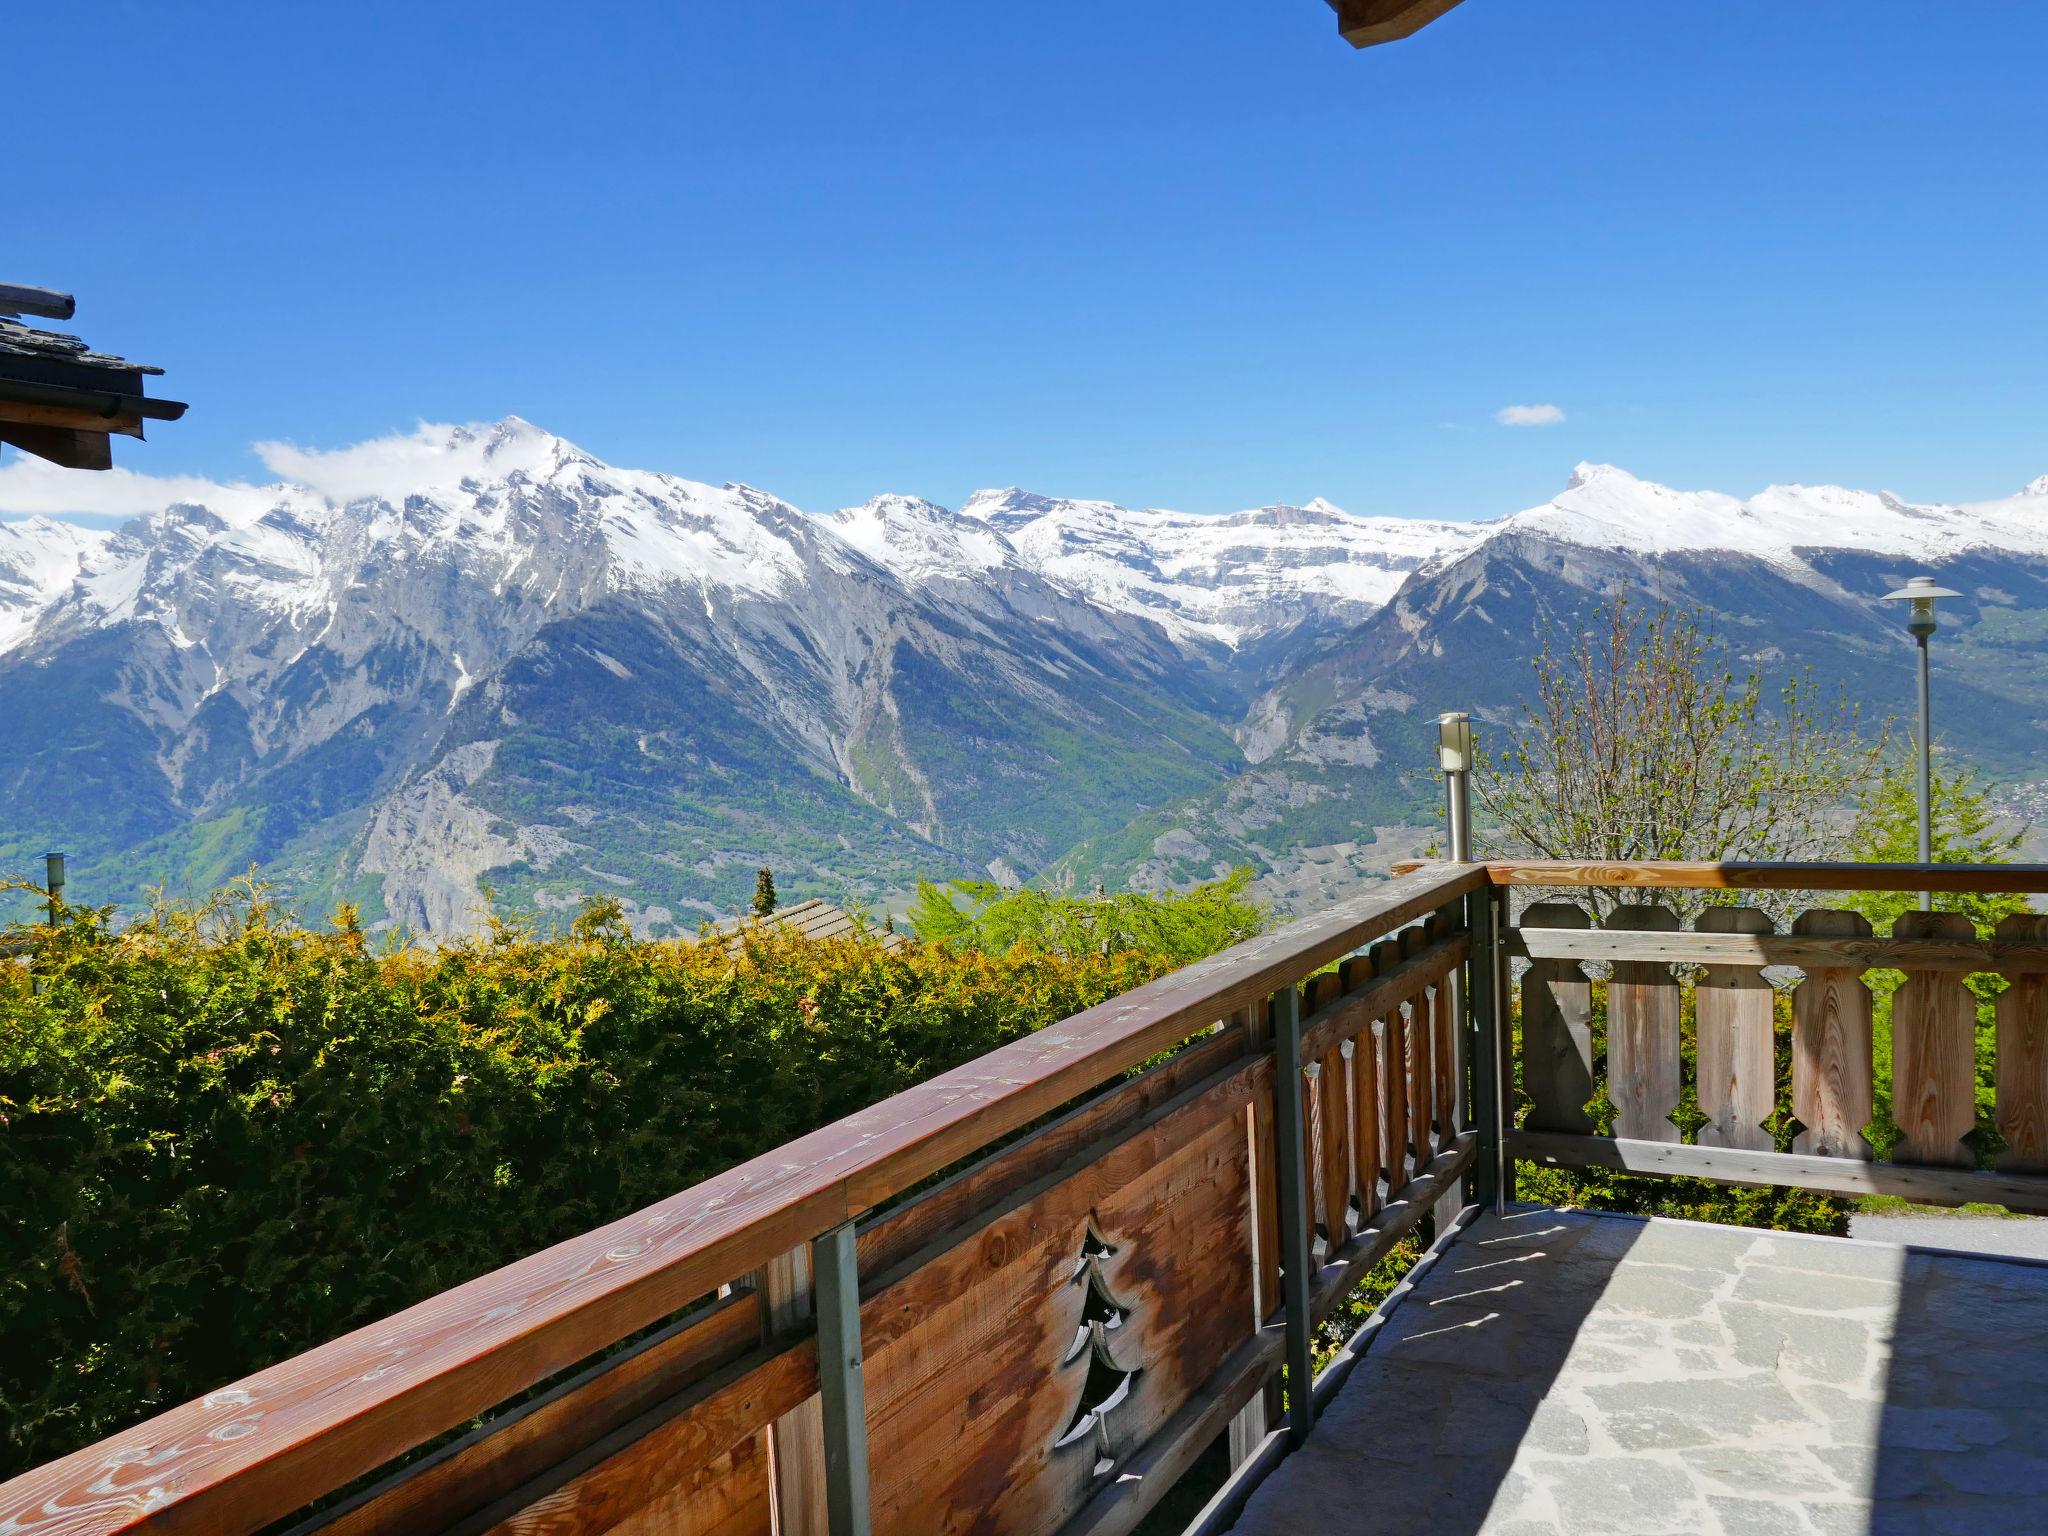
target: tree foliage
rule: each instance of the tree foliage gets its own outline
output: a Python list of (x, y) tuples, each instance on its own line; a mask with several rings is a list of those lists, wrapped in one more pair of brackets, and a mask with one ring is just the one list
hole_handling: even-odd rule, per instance
[[(1984, 788), (1974, 770), (1963, 764), (1950, 764), (1937, 749), (1930, 776), (1930, 842), (1933, 863), (2009, 863), (2024, 838), (2024, 829), (2001, 829)], [(1850, 856), (1860, 862), (1918, 862), (1917, 764), (1909, 753), (1888, 755), (1866, 801), (1852, 840)], [(1984, 937), (2004, 917), (2029, 910), (2025, 897), (1971, 892), (1934, 892), (1934, 910), (1968, 915)], [(1888, 934), (1897, 917), (1918, 906), (1913, 892), (1865, 892), (1845, 903), (1867, 916), (1878, 934)]]
[(1113, 953), (1091, 946), (884, 946), (872, 935), (813, 941), (774, 924), (748, 930), (741, 945), (634, 941), (617, 902), (593, 903), (564, 937), (543, 939), (516, 917), (442, 950), (379, 950), (346, 907), (321, 929), (301, 925), (251, 881), (199, 906), (162, 901), (121, 926), (110, 909), (62, 908), (60, 925), (16, 924), (4, 936), (29, 947), (29, 965), (0, 965), (0, 1445), (0, 1478), (697, 1182), (731, 1165), (1172, 969), (1194, 941), (1182, 925), (1177, 954), (1123, 944), (1136, 919), (1113, 930)]
[(751, 902), (751, 912), (757, 917), (765, 917), (775, 912), (778, 900), (772, 868), (764, 866), (758, 869), (755, 889)]
[(1734, 860), (1842, 857), (1855, 819), (1848, 808), (1874, 775), (1882, 745), (1859, 734), (1856, 713), (1845, 701), (1817, 704), (1810, 678), (1793, 677), (1769, 700), (1760, 674), (1735, 675), (1722, 645), (1685, 612), (1660, 608), (1643, 615), (1619, 595), (1561, 648), (1556, 631), (1546, 629), (1534, 665), (1537, 690), (1507, 748), (1490, 758), (1481, 753), (1475, 787), (1490, 826), (1482, 830), (1504, 854), (1601, 863), (1682, 859)]
[(1029, 889), (1007, 889), (989, 882), (953, 881), (942, 887), (921, 880), (909, 917), (918, 939), (995, 955), (1019, 949), (1072, 957), (1127, 950), (1162, 955), (1184, 964), (1261, 933), (1268, 920), (1266, 908), (1246, 895), (1252, 871), (1241, 869), (1224, 878), (1182, 892), (1126, 893), (1081, 897)]

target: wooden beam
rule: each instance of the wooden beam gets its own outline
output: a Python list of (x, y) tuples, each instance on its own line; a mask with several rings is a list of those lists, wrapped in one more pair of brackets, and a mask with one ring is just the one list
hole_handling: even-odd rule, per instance
[(1449, 12), (1460, 0), (1329, 0), (1337, 14), (1340, 35), (1355, 47), (1362, 48), (1399, 40), (1409, 36)]
[(90, 470), (108, 470), (113, 466), (108, 431), (104, 426), (88, 430), (64, 427), (28, 425), (0, 421), (0, 442), (67, 468)]
[(2023, 975), (2048, 974), (2048, 943), (2024, 942), (1817, 937), (1793, 934), (1680, 932), (1632, 932), (1521, 927), (1511, 931), (1509, 953), (1534, 960), (1649, 962), (1860, 970), (1873, 968)]
[(143, 419), (139, 412), (117, 410), (107, 411), (72, 405), (61, 405), (0, 398), (0, 422), (102, 433), (115, 433), (140, 439), (143, 435)]
[(1507, 1137), (1511, 1154), (1552, 1167), (1589, 1167), (1629, 1173), (1700, 1178), (1720, 1183), (1788, 1186), (1848, 1196), (1893, 1195), (1932, 1204), (1998, 1203), (2020, 1210), (2048, 1211), (2048, 1176), (2027, 1176), (1960, 1168), (1899, 1165), (1854, 1159), (1517, 1130)]

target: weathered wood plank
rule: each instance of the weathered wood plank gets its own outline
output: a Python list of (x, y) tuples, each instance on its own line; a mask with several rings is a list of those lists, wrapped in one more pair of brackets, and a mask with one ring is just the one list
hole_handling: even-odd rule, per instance
[(1859, 1159), (1614, 1139), (1603, 1137), (1515, 1131), (1508, 1138), (1511, 1155), (1552, 1166), (1601, 1168), (1615, 1171), (1702, 1178), (1723, 1183), (1787, 1186), (1849, 1196), (1883, 1194), (1930, 1204), (2000, 1203), (2017, 1210), (2048, 1212), (2048, 1177), (1948, 1167), (1901, 1165)]
[(1457, 1028), (1452, 1007), (1452, 988), (1448, 977), (1430, 987), (1429, 1002), (1433, 1042), (1432, 1057), (1436, 1074), (1433, 1095), (1437, 1110), (1437, 1135), (1435, 1151), (1447, 1151), (1453, 1144), (1459, 1129), (1458, 1119), (1459, 1081)]
[[(1793, 1113), (1803, 1127), (1794, 1140), (1794, 1153), (1826, 1157), (1868, 1159), (1873, 1155), (1863, 1133), (1874, 1115), (1872, 998), (1858, 968), (1811, 968), (1793, 994)], [(1792, 931), (1801, 936), (1858, 938), (1870, 935), (1869, 923), (1853, 912), (1815, 908), (1798, 916)]]
[(1171, 1058), (1110, 1089), (1031, 1134), (864, 1224), (857, 1241), (863, 1279), (884, 1272), (935, 1238), (1066, 1162), (1078, 1151), (1102, 1139), (1111, 1129), (1140, 1119), (1230, 1063), (1256, 1050), (1252, 1008), (1235, 1012), (1215, 1035), (1191, 1043)]
[(1558, 930), (1526, 934), (1517, 929), (1508, 941), (1511, 953), (1533, 959), (1602, 960), (1636, 959), (1686, 963), (1801, 968), (1884, 968), (2008, 974), (2048, 974), (2048, 952), (2038, 945), (1994, 940), (1964, 942), (1804, 937), (1792, 934), (1672, 933), (1621, 934), (1600, 930), (1584, 934)]
[[(1895, 1163), (1974, 1166), (1975, 1156), (1961, 1141), (1975, 1125), (1975, 999), (1959, 974), (1914, 969), (1894, 996), (1892, 1022), (1893, 1116), (1902, 1134), (1891, 1155)], [(1932, 939), (1952, 942), (1974, 938), (1974, 924), (1963, 914), (1915, 912), (1904, 913), (1894, 923), (1894, 936), (1902, 940)]]
[[(1411, 874), (1114, 998), (629, 1216), (526, 1258), (0, 1486), (0, 1518), (19, 1532), (94, 1533), (139, 1527), (243, 1536), (657, 1320), (810, 1237), (854, 1217), (1270, 992), (1484, 883), (1478, 866), (1444, 865)], [(130, 1454), (142, 1442), (158, 1449), (143, 1461)]]
[[(1369, 1020), (1351, 1037), (1352, 1113), (1352, 1143), (1356, 1158), (1357, 1194), (1361, 1223), (1369, 1220), (1380, 1207), (1380, 1180), (1383, 1168), (1379, 1047), (1373, 1024)], [(1371, 981), (1371, 959), (1361, 956), (1349, 962), (1348, 990), (1356, 993)]]
[[(1533, 960), (1522, 980), (1522, 1085), (1531, 1102), (1525, 1122), (1530, 1129), (1586, 1133), (1594, 1128), (1586, 1107), (1594, 1095), (1593, 1048), (1591, 1026), (1591, 985), (1577, 959), (1542, 958)], [(1552, 936), (1544, 930), (1590, 930), (1592, 919), (1580, 906), (1569, 902), (1544, 902), (1531, 905), (1523, 915), (1518, 932), (1532, 946)], [(1610, 943), (1631, 935), (1602, 933), (1592, 936)]]
[[(1775, 1109), (1774, 992), (1755, 965), (1717, 964), (1707, 965), (1696, 982), (1696, 1070), (1700, 1109), (1707, 1119), (1696, 1135), (1701, 1145), (1770, 1150), (1774, 1142), (1764, 1125)], [(1760, 935), (1772, 931), (1770, 916), (1756, 908), (1716, 906), (1701, 912), (1696, 925), (1702, 933)]]
[[(2048, 974), (2007, 972), (2012, 983), (1996, 1002), (1996, 1123), (2008, 1146), (1999, 1154), (1999, 1168), (2011, 1172), (2048, 1171)], [(2022, 913), (2001, 920), (1995, 937), (2009, 948), (2035, 947), (2048, 956), (2048, 917)]]
[[(1377, 1029), (1379, 1055), (1378, 1072), (1381, 1101), (1379, 1139), (1388, 1200), (1398, 1194), (1408, 1180), (1408, 1109), (1406, 1019), (1400, 996), (1393, 996), (1385, 1004)], [(1375, 977), (1384, 984), (1401, 963), (1398, 940), (1382, 940), (1369, 948)], [(1384, 985), (1361, 995), (1372, 996), (1384, 993)]]
[(936, 1260), (908, 1324), (883, 1340), (870, 1335), (865, 1369), (876, 1531), (901, 1536), (1047, 1531), (1081, 1508), (1103, 1477), (1182, 1407), (1252, 1330), (1250, 1299), (1249, 1178), (1244, 1137), (1235, 1116), (1222, 1116), (1195, 1138), (1137, 1136)]
[[(1426, 988), (1418, 987), (1404, 1004), (1407, 1011), (1406, 1033), (1409, 1053), (1409, 1127), (1412, 1165), (1420, 1169), (1434, 1154), (1432, 1093), (1435, 1071), (1431, 1057), (1432, 1025), (1428, 1011)], [(1416, 958), (1429, 939), (1424, 925), (1416, 924), (1402, 930), (1399, 939), (1404, 960)]]
[[(1615, 1107), (1614, 1127), (1617, 1137), (1678, 1142), (1681, 1133), (1670, 1117), (1679, 1104), (1682, 1088), (1681, 998), (1679, 984), (1667, 965), (1655, 962), (1617, 962), (1608, 987), (1607, 1071), (1609, 1097)], [(1611, 911), (1602, 929), (1628, 931), (1673, 931), (1680, 920), (1670, 909), (1652, 905), (1625, 905)]]
[[(701, 1509), (708, 1525), (731, 1515), (716, 1490), (723, 1474), (759, 1467), (764, 1491), (767, 1481), (766, 1426), (817, 1392), (816, 1341), (807, 1339), (778, 1352), (758, 1351), (616, 1430), (457, 1528), (466, 1536), (577, 1536), (610, 1530), (660, 1509), (675, 1519), (674, 1529), (692, 1530)], [(754, 1504), (750, 1490), (740, 1505)], [(758, 1461), (749, 1447), (760, 1446)]]
[(489, 1505), (633, 1419), (755, 1348), (761, 1340), (760, 1308), (754, 1294), (735, 1291), (619, 1355), (599, 1363), (533, 1401), (491, 1419), (467, 1435), (296, 1529), (292, 1536), (357, 1536), (439, 1530)]

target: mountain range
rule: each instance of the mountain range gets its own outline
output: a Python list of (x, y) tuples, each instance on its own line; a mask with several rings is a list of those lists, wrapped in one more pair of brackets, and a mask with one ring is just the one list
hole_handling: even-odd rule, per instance
[(1446, 707), (1512, 721), (1542, 623), (1572, 624), (1616, 589), (1700, 608), (1743, 660), (1775, 676), (1804, 666), (1883, 716), (1910, 705), (1910, 653), (1880, 594), (1922, 570), (1961, 590), (1936, 649), (1946, 739), (2024, 796), (2038, 786), (2048, 675), (2048, 476), (2003, 501), (1944, 507), (1833, 487), (1774, 487), (1748, 499), (1659, 487), (1607, 466), (1582, 465), (1548, 504), (1486, 522), (1354, 517), (1320, 501), (1208, 517), (1002, 490), (978, 492), (957, 510), (894, 494), (821, 517), (755, 489), (615, 467), (512, 417), (490, 426), (441, 426), (298, 460), (285, 483), (192, 486), (112, 532), (39, 516), (0, 522), (0, 870), (27, 871), (45, 846), (69, 851), (76, 899), (133, 903), (152, 882), (198, 892), (255, 866), (311, 909), (354, 901), (368, 919), (427, 934), (473, 929), (492, 900), (548, 919), (599, 893), (618, 897), (642, 932), (677, 932), (738, 907), (765, 863), (785, 892), (888, 905), (921, 874), (1156, 887), (1251, 863), (1278, 905), (1305, 906), (1372, 875), (1415, 846), (1434, 799), (1429, 722)]

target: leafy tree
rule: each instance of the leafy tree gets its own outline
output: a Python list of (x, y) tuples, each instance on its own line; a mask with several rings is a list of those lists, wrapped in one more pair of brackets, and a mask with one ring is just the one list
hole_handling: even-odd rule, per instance
[(1031, 889), (1006, 889), (991, 882), (953, 881), (942, 887), (922, 880), (908, 918), (919, 940), (998, 955), (1020, 947), (1069, 957), (1132, 952), (1167, 955), (1180, 964), (1202, 958), (1261, 932), (1269, 919), (1264, 906), (1245, 895), (1252, 871), (1242, 868), (1221, 879), (1182, 892), (1126, 893), (1080, 897)]
[[(1562, 650), (1554, 632), (1546, 629), (1535, 661), (1536, 695), (1505, 751), (1479, 759), (1475, 787), (1496, 844), (1509, 854), (1601, 863), (1680, 859), (1738, 860), (1840, 857), (1854, 821), (1844, 810), (1873, 776), (1883, 747), (1858, 735), (1856, 712), (1843, 701), (1817, 708), (1809, 678), (1789, 679), (1770, 710), (1760, 674), (1737, 678), (1720, 643), (1685, 612), (1665, 608), (1640, 618), (1626, 597), (1618, 596)], [(1601, 909), (1613, 905), (1613, 893), (1587, 892)]]
[[(2024, 837), (2024, 830), (2001, 831), (1983, 786), (1974, 771), (1963, 763), (1948, 767), (1937, 749), (1930, 777), (1930, 843), (1933, 863), (2009, 863)], [(1870, 793), (1853, 835), (1850, 857), (1860, 862), (1916, 862), (1918, 858), (1917, 766), (1907, 754), (1888, 758)], [(1934, 892), (1935, 911), (1964, 913), (1985, 936), (2004, 917), (2029, 910), (2025, 897), (1987, 893)], [(1847, 904), (1867, 917), (1878, 934), (1887, 934), (1898, 916), (1917, 907), (1916, 892), (1866, 892), (1849, 899)]]
[(751, 911), (755, 916), (765, 918), (777, 908), (777, 897), (772, 869), (763, 865), (758, 871), (755, 890), (751, 904)]

